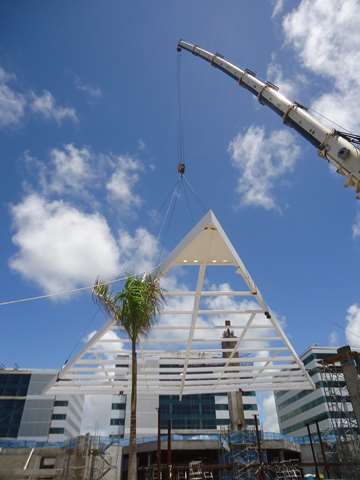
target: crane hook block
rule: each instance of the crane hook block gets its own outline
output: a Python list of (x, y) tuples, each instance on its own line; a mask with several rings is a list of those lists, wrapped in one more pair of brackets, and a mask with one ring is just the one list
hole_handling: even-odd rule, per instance
[(181, 162), (180, 162), (177, 167), (177, 171), (180, 176), (183, 176), (185, 172), (185, 164)]

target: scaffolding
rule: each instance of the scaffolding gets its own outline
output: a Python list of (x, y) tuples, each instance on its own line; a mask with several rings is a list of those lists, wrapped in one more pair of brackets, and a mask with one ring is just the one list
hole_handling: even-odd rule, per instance
[(231, 443), (230, 441), (233, 467), (233, 480), (249, 480), (254, 478), (254, 472), (255, 466), (259, 464), (259, 454), (256, 441), (256, 432), (253, 430), (246, 430), (242, 432), (237, 441)]
[[(323, 361), (322, 365), (319, 367), (333, 433), (335, 436), (335, 448), (327, 452), (327, 456), (332, 462), (339, 462), (342, 478), (348, 478), (352, 477), (359, 478), (360, 472), (360, 445), (359, 426), (353, 406), (353, 400), (349, 392), (349, 385), (346, 377), (344, 374), (343, 363), (346, 359), (341, 355), (337, 354)], [(357, 372), (359, 376), (359, 362), (356, 362)]]

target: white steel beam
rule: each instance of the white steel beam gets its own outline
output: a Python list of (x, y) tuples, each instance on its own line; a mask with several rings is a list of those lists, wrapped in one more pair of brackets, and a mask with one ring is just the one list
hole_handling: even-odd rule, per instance
[(192, 342), (198, 317), (199, 308), (201, 296), (201, 292), (204, 282), (205, 277), (206, 265), (202, 263), (199, 268), (197, 283), (196, 288), (196, 292), (194, 300), (190, 330), (188, 339), (188, 343), (185, 355), (185, 360), (182, 375), (183, 376), (179, 393), (180, 399), (182, 398), (183, 390), (185, 382), (188, 364), (189, 364), (190, 354), (192, 347)]

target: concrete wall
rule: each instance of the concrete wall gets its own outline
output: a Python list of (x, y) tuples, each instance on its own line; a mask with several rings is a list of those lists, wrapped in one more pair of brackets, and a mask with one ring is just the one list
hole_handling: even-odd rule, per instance
[[(103, 478), (106, 480), (119, 480), (119, 473), (121, 469), (122, 451), (122, 447), (112, 446), (107, 449), (104, 456), (96, 455), (92, 456), (91, 451), (94, 446), (96, 451), (96, 443), (92, 444), (89, 437), (83, 436), (78, 438), (77, 446), (73, 449), (61, 448), (37, 448), (32, 452), (32, 448), (6, 448), (0, 449), (0, 480), (24, 479), (57, 478), (75, 479), (75, 472), (83, 472), (86, 478), (97, 478), (108, 469), (109, 471)], [(46, 464), (50, 465), (53, 468), (45, 468)], [(27, 469), (23, 469), (28, 461)], [(109, 465), (114, 468), (109, 469)]]

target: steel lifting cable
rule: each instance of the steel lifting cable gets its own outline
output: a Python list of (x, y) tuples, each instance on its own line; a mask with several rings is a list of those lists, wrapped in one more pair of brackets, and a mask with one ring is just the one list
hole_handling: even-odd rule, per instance
[(191, 207), (190, 200), (187, 189), (186, 185), (185, 185), (183, 177), (181, 179), (181, 184), (183, 188), (185, 200), (191, 219), (192, 222), (194, 222), (194, 216)]
[(178, 159), (179, 163), (184, 163), (185, 154), (184, 153), (184, 131), (182, 113), (182, 99), (181, 76), (181, 51), (177, 57), (177, 76), (176, 80), (177, 90), (177, 97), (178, 117), (177, 121), (178, 133)]
[(178, 179), (172, 192), (171, 197), (162, 222), (159, 231), (157, 238), (157, 243), (162, 245), (161, 249), (160, 249), (157, 262), (160, 263), (164, 248), (164, 243), (160, 240), (165, 237), (167, 232), (170, 228), (174, 211), (176, 206), (177, 200), (179, 197), (178, 188), (180, 183), (180, 179)]
[(207, 212), (209, 209), (200, 196), (193, 187), (190, 183), (186, 176), (184, 175), (183, 177), (190, 191), (197, 200), (198, 202), (201, 206), (204, 211)]
[(158, 244), (161, 240), (163, 233), (163, 229), (165, 228), (172, 205), (176, 195), (177, 190), (180, 180), (178, 179), (173, 187), (165, 214), (160, 225), (159, 231), (157, 237)]
[(185, 170), (185, 165), (184, 161), (185, 157), (184, 146), (184, 126), (183, 122), (182, 101), (182, 83), (181, 60), (182, 56), (180, 50), (177, 57), (177, 76), (176, 80), (177, 86), (177, 95), (178, 117), (178, 163), (179, 161), (178, 170), (179, 173), (179, 166), (183, 164), (183, 170), (180, 175), (186, 203), (192, 220), (193, 221), (194, 219), (190, 205), (190, 201), (187, 189), (188, 188), (190, 193), (195, 197), (205, 211), (209, 210), (208, 209), (205, 204), (187, 179), (184, 174)]

